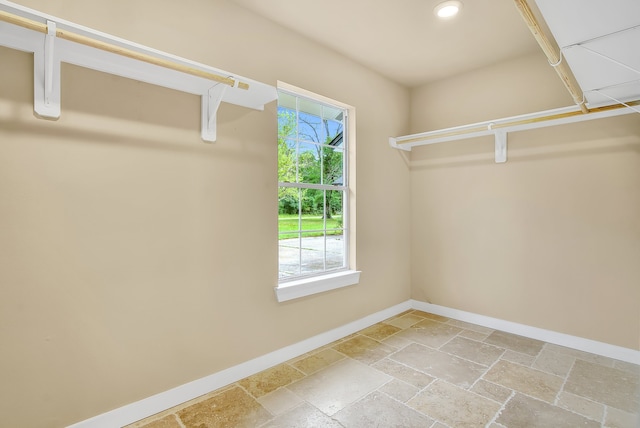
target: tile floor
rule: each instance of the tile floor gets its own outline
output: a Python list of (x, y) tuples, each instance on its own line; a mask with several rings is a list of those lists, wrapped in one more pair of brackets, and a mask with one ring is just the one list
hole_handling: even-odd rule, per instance
[(423, 427), (429, 428), (488, 427), (566, 428), (585, 427), (640, 428), (640, 366), (574, 350), (414, 310), (398, 315), (331, 344), (130, 426), (131, 428), (282, 427)]

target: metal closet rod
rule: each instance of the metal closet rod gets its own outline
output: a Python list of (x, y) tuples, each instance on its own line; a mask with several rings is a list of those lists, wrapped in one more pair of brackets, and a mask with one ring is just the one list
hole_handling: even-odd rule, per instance
[[(62, 29), (56, 27), (55, 35), (60, 38), (77, 43), (151, 64), (203, 78), (246, 90), (249, 90), (249, 84), (244, 82), (239, 82), (232, 78), (223, 76), (171, 61), (155, 57), (151, 55), (136, 51), (120, 46), (98, 40)], [(48, 25), (43, 23), (26, 18), (0, 10), (0, 20), (12, 24), (35, 31), (48, 34)]]
[(580, 107), (582, 113), (588, 113), (589, 111), (585, 104), (584, 96), (579, 88), (571, 71), (565, 63), (560, 61), (560, 55), (559, 51), (556, 47), (546, 35), (526, 0), (515, 0), (516, 5), (522, 17), (525, 21), (531, 32), (547, 57), (548, 61), (553, 67), (561, 79), (564, 85), (573, 98), (575, 103)]

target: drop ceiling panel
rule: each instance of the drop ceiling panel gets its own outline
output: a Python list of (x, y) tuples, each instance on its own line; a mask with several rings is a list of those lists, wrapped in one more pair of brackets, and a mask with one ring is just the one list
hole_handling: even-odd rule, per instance
[[(620, 32), (605, 39), (600, 39), (563, 50), (563, 56), (571, 66), (575, 76), (584, 91), (600, 88), (640, 78), (640, 74), (620, 64), (623, 64), (640, 71), (640, 29), (633, 33), (622, 36)], [(636, 45), (638, 50), (629, 48)], [(606, 55), (609, 59), (600, 55)]]
[(536, 0), (539, 9), (556, 42), (562, 49), (564, 59), (569, 66), (582, 90), (590, 107), (615, 104), (619, 101), (632, 101), (640, 99), (640, 0)]
[(636, 0), (536, 0), (538, 7), (543, 15), (557, 42), (561, 46), (566, 46), (635, 26), (640, 24), (640, 1)]

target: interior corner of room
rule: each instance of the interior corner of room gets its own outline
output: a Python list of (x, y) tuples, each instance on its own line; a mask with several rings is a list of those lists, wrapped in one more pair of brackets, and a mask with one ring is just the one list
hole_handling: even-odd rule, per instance
[[(0, 0), (0, 344), (0, 418), (5, 426), (98, 426), (106, 420), (130, 423), (188, 397), (195, 397), (409, 309), (423, 310), (629, 361), (640, 357), (640, 105), (640, 3), (633, 0), (514, 0), (466, 0), (458, 18), (436, 21), (435, 0), (413, 1), (402, 7), (329, 0), (309, 14), (304, 2), (245, 0), (188, 0), (151, 6), (146, 0), (16, 0)], [(273, 290), (278, 281), (276, 106), (278, 80), (348, 104), (357, 111), (355, 170), (357, 181), (354, 261), (357, 283), (279, 302)], [(325, 28), (342, 13), (347, 19), (333, 32)]]

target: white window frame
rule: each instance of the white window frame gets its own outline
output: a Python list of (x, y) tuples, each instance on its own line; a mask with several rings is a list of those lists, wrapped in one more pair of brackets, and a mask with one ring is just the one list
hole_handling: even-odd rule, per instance
[(324, 190), (344, 190), (343, 207), (343, 234), (345, 241), (344, 267), (334, 270), (320, 272), (311, 275), (288, 278), (279, 278), (278, 285), (275, 289), (277, 300), (281, 302), (353, 285), (359, 283), (360, 271), (354, 270), (355, 264), (355, 177), (354, 171), (355, 161), (355, 109), (351, 106), (279, 81), (278, 90), (295, 96), (309, 99), (318, 103), (342, 109), (346, 112), (344, 120), (344, 138), (346, 142), (344, 156), (343, 174), (344, 186), (333, 186), (290, 183), (278, 183), (278, 186), (298, 188), (316, 188)]

